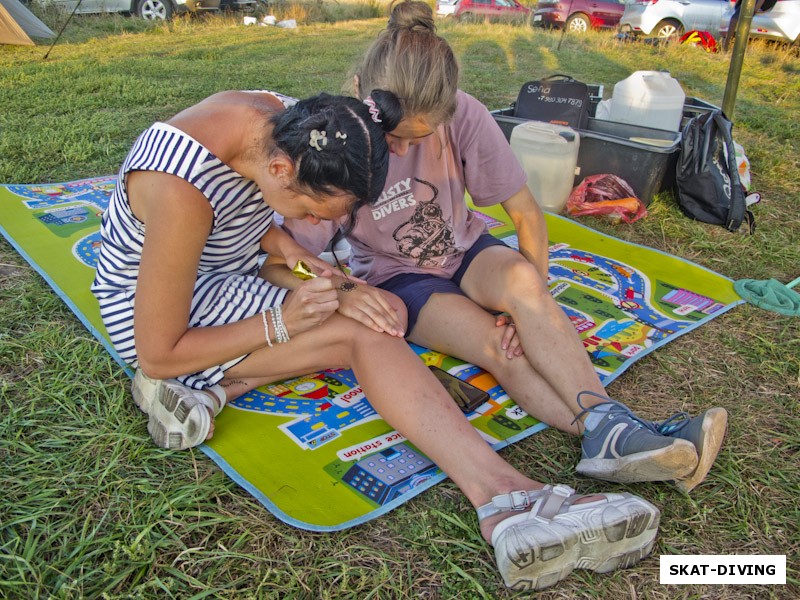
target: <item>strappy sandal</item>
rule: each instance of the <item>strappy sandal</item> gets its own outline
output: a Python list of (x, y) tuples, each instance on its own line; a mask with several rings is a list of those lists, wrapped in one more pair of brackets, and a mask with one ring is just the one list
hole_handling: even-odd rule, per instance
[(182, 450), (202, 444), (207, 439), (212, 423), (212, 417), (209, 411), (216, 417), (225, 405), (224, 397), (216, 402), (208, 393), (187, 387), (174, 380), (158, 380), (147, 377), (141, 370), (137, 368), (132, 385), (133, 399), (137, 406), (148, 415), (148, 430), (153, 440), (159, 447), (176, 450)]
[(503, 513), (530, 510), (499, 522), (494, 529), (491, 538), (498, 568), (506, 585), (515, 590), (540, 590), (551, 586), (564, 579), (576, 568), (587, 569), (601, 573), (632, 566), (648, 555), (653, 549), (660, 518), (659, 509), (643, 499), (628, 493), (599, 494), (600, 500), (576, 504), (584, 496), (576, 495), (573, 489), (565, 485), (547, 486), (537, 491), (517, 491), (494, 497), (491, 502), (477, 509), (479, 520)]

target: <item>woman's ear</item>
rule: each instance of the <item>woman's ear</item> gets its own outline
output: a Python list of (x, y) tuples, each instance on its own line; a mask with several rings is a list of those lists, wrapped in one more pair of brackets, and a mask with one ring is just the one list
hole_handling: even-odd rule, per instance
[(268, 165), (268, 171), (271, 176), (279, 181), (283, 187), (288, 187), (295, 175), (295, 167), (293, 161), (284, 155), (276, 155), (271, 158)]

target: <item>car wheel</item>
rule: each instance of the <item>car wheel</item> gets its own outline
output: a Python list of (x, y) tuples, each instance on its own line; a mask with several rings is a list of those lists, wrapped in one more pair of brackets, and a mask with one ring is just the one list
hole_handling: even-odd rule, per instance
[(653, 31), (656, 37), (664, 39), (679, 37), (683, 34), (683, 28), (679, 22), (671, 19), (667, 19), (658, 23)]
[(139, 0), (137, 7), (136, 14), (140, 17), (146, 20), (166, 20), (170, 19), (173, 13), (173, 6), (170, 0)]
[(590, 21), (588, 16), (582, 13), (575, 13), (567, 19), (564, 26), (568, 31), (578, 33), (586, 33), (590, 28)]
[(469, 23), (475, 23), (477, 20), (474, 14), (470, 12), (465, 12), (460, 15), (458, 19), (460, 22)]

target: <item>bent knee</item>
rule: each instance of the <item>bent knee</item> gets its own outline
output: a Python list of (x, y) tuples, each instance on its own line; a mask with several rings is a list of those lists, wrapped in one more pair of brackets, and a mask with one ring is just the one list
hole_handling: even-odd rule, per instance
[[(361, 323), (347, 317), (341, 317), (344, 321), (337, 337), (337, 343), (339, 343), (348, 356), (353, 356), (355, 351), (359, 351), (365, 348), (376, 348), (377, 351), (383, 351), (383, 349), (397, 344), (407, 344), (404, 338), (390, 335), (391, 334), (376, 331)], [(405, 309), (402, 314), (405, 316)]]
[(534, 265), (524, 259), (515, 261), (508, 266), (506, 272), (506, 282), (505, 291), (511, 298), (525, 298), (531, 300), (541, 299), (550, 296), (546, 280), (543, 279)]

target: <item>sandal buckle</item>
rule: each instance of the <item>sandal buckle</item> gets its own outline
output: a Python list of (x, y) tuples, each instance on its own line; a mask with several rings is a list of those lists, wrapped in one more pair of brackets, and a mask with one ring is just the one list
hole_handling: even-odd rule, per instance
[(510, 502), (509, 510), (520, 511), (530, 506), (530, 499), (527, 491), (512, 491), (507, 495)]

